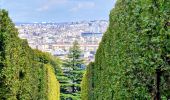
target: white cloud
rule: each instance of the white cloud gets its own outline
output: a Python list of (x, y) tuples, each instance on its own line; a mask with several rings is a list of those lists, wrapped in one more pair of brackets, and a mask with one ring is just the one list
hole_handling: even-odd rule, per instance
[(46, 1), (41, 7), (37, 8), (37, 11), (44, 11), (48, 10), (53, 7), (58, 5), (67, 3), (68, 0), (46, 0)]
[(74, 5), (76, 6), (71, 9), (69, 10), (73, 12), (74, 12), (84, 9), (90, 9), (95, 7), (95, 3), (93, 2), (81, 2), (77, 3), (77, 5)]

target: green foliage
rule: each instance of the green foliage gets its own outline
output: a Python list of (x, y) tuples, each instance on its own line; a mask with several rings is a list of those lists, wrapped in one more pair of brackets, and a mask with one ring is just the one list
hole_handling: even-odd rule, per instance
[[(18, 37), (18, 32), (11, 20), (8, 16), (8, 13), (4, 10), (0, 10), (0, 100), (46, 100), (50, 97), (47, 94), (51, 85), (48, 84), (51, 84), (47, 81), (50, 77), (50, 79), (55, 77), (54, 76), (49, 68), (50, 67), (46, 68), (46, 64), (50, 64), (50, 66), (54, 67), (57, 71), (61, 70), (57, 64), (56, 59), (52, 58), (47, 54), (40, 52), (41, 51), (31, 49), (28, 45), (27, 41), (23, 40)], [(55, 97), (58, 96), (59, 98), (59, 87), (57, 84), (57, 88), (55, 85), (54, 89), (58, 92), (54, 92), (58, 94), (54, 97), (56, 98), (50, 100), (59, 100)], [(49, 73), (53, 76), (48, 77)], [(48, 74), (47, 72), (48, 70), (49, 72)], [(54, 84), (54, 82), (50, 83)]]
[(80, 100), (80, 92), (81, 88), (80, 84), (83, 76), (83, 72), (84, 72), (81, 67), (82, 67), (83, 63), (83, 60), (81, 58), (81, 51), (79, 47), (79, 45), (77, 41), (76, 40), (73, 44), (73, 47), (71, 47), (68, 55), (68, 59), (63, 63), (63, 72), (64, 72), (62, 76), (62, 80), (60, 80), (61, 88), (61, 100)]
[(93, 87), (94, 89), (93, 85), (92, 81), (93, 83), (93, 71), (94, 63), (90, 63), (86, 70), (86, 71), (83, 76), (81, 84), (81, 90), (82, 88), (81, 93), (81, 100), (89, 100), (93, 99), (91, 98), (93, 94), (92, 91), (93, 93)]
[[(169, 48), (170, 40), (169, 42), (170, 34), (170, 29), (167, 23), (169, 22), (170, 18), (170, 8), (169, 10), (170, 0), (118, 0), (115, 7), (111, 12), (110, 17), (110, 24), (108, 29), (103, 38), (96, 55), (93, 70), (89, 73), (94, 73), (90, 77), (93, 82), (87, 80), (87, 75), (84, 76), (83, 85), (89, 89), (89, 84), (93, 84), (94, 86), (92, 93), (83, 86), (85, 92), (82, 96), (87, 100), (128, 100), (135, 99), (137, 100), (152, 99), (156, 98), (157, 86), (157, 75), (161, 78), (159, 87), (162, 98), (170, 98), (170, 86), (169, 88), (170, 75)], [(157, 74), (157, 70), (162, 73), (159, 75)], [(92, 95), (88, 98), (85, 97), (89, 95)]]
[(48, 100), (60, 100), (60, 88), (59, 83), (56, 78), (56, 76), (54, 72), (54, 71), (50, 65), (48, 65), (46, 66), (47, 70), (47, 75), (48, 87), (47, 91), (48, 90), (47, 94), (48, 98)]

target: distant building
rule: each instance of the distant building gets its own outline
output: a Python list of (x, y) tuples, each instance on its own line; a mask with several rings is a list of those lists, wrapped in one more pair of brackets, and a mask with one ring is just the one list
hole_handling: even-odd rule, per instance
[(82, 35), (80, 36), (85, 37), (102, 37), (104, 35), (102, 33), (98, 33), (88, 32), (84, 32), (80, 34)]
[(30, 47), (31, 47), (34, 49), (38, 49), (44, 52), (48, 52), (55, 56), (56, 56), (62, 59), (66, 59), (69, 51), (69, 48), (72, 47), (72, 43), (76, 40), (78, 40), (80, 48), (84, 54), (82, 57), (85, 61), (87, 65), (90, 61), (94, 61), (94, 57), (100, 42), (102, 38), (103, 34), (106, 30), (108, 26), (108, 21), (102, 20), (96, 20), (94, 21), (82, 21), (78, 22), (58, 23), (49, 23), (45, 22), (39, 23), (20, 23), (16, 24), (16, 28), (18, 28), (20, 35), (19, 33), (19, 37), (23, 39), (27, 39)]

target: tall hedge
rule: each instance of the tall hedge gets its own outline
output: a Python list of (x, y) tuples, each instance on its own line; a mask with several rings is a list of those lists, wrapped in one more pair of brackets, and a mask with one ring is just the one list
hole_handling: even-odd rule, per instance
[(50, 65), (48, 65), (46, 66), (47, 70), (47, 79), (48, 83), (47, 87), (48, 85), (48, 90), (47, 94), (48, 96), (48, 100), (60, 100), (60, 87), (59, 83), (56, 78), (56, 76), (53, 69)]
[(82, 96), (81, 100), (90, 100), (93, 95), (93, 82), (92, 84), (93, 80), (93, 72), (94, 64), (92, 63), (90, 63), (87, 68), (86, 71), (83, 76), (81, 84), (81, 90), (82, 88), (81, 94), (81, 98)]
[[(90, 72), (94, 74), (89, 78), (93, 79), (93, 83), (86, 82), (85, 80), (90, 80), (85, 78), (84, 77), (84, 84), (88, 89), (89, 84), (93, 84), (92, 92), (87, 92), (91, 97), (85, 100), (128, 100), (135, 99), (140, 100), (155, 99), (159, 99), (159, 97), (166, 100), (166, 99), (170, 98), (170, 88), (169, 84), (170, 80), (170, 45), (170, 11), (170, 0), (117, 0), (115, 8), (111, 11), (110, 18), (110, 23), (109, 27), (107, 31), (104, 35), (101, 42), (96, 55), (94, 64), (92, 72)], [(82, 98), (87, 98), (82, 95)]]
[[(23, 40), (18, 37), (18, 32), (11, 20), (8, 16), (8, 12), (4, 10), (0, 10), (0, 100), (48, 100), (48, 96), (47, 94), (49, 86), (48, 85), (48, 75), (46, 65), (49, 64), (53, 67), (56, 68), (56, 66), (53, 66), (58, 64), (54, 64), (54, 59), (51, 59), (48, 54), (43, 53), (37, 50), (34, 50), (29, 47), (27, 41)], [(58, 92), (59, 86), (55, 87), (54, 87)], [(49, 73), (53, 73), (55, 72), (51, 72)], [(53, 100), (57, 100), (59, 99), (55, 99)]]

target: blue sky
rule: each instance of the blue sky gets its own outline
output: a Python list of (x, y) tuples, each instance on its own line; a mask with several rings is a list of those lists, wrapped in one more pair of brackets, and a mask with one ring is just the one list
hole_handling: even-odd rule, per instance
[(98, 20), (102, 19), (107, 20), (111, 9), (114, 7), (115, 1), (116, 0), (0, 0), (0, 7), (8, 10), (10, 16), (14, 22), (65, 22), (91, 20)]

